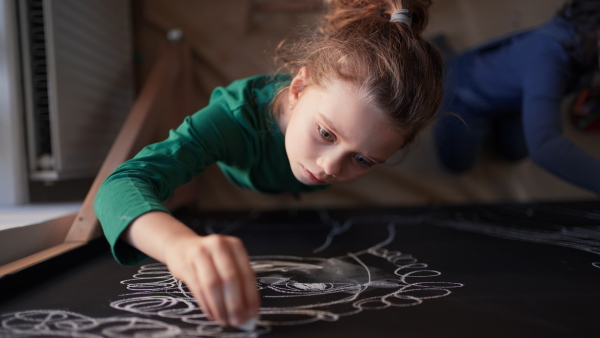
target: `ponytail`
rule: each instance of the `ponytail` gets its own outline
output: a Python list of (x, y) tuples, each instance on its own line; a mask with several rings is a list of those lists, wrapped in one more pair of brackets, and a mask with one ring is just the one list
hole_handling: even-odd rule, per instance
[(422, 130), (431, 122), (443, 96), (443, 63), (439, 52), (420, 36), (428, 23), (428, 11), (431, 0), (328, 0), (329, 7), (319, 26), (318, 34), (310, 34), (295, 43), (282, 42), (277, 50), (278, 60), (282, 62), (285, 69), (294, 74), (302, 67), (308, 67), (311, 83), (318, 86), (326, 86), (331, 79), (343, 80), (354, 84), (360, 89), (362, 102), (376, 111), (385, 113), (405, 137), (404, 146), (411, 143), (417, 135)]
[(398, 0), (371, 0), (330, 0), (328, 12), (323, 18), (320, 29), (322, 33), (329, 35), (350, 23), (359, 20), (367, 18), (380, 17), (381, 20), (390, 21), (393, 13), (400, 10), (406, 10), (410, 13), (411, 19), (411, 23), (408, 28), (416, 35), (420, 35), (424, 30), (428, 23), (428, 9), (431, 4), (431, 0), (406, 0), (402, 1)]

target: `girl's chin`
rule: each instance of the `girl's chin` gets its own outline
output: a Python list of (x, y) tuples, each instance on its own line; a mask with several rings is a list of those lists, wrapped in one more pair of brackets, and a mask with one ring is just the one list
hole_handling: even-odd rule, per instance
[(305, 185), (320, 185), (317, 183), (311, 182), (310, 180), (305, 177), (301, 176), (300, 177), (296, 175), (296, 179), (300, 182)]

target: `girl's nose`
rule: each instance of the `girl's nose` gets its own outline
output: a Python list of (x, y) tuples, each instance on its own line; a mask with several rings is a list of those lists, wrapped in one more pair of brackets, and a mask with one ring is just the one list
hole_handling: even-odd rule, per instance
[(320, 157), (320, 161), (319, 165), (326, 175), (335, 177), (340, 175), (342, 168), (342, 160), (341, 156), (334, 154), (327, 154)]

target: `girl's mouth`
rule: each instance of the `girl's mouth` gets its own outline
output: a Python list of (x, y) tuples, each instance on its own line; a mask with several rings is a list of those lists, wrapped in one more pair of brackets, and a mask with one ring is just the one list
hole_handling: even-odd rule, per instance
[(305, 175), (311, 183), (316, 184), (326, 184), (328, 183), (319, 179), (311, 172), (304, 167), (302, 165), (302, 168), (305, 173)]

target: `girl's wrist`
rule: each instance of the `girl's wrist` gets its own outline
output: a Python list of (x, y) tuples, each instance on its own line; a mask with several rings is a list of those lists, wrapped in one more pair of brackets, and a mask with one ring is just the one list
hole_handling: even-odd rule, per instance
[(198, 236), (194, 231), (167, 213), (160, 211), (152, 211), (139, 217), (129, 226), (124, 235), (126, 241), (141, 251), (153, 258), (164, 263), (168, 252), (178, 247), (183, 240)]

